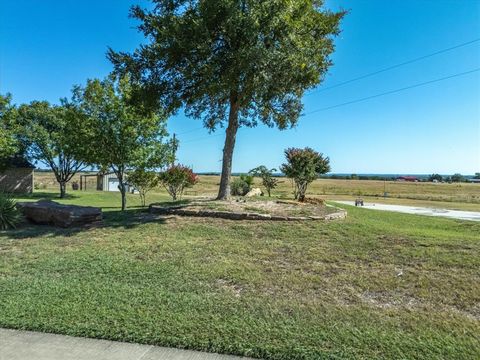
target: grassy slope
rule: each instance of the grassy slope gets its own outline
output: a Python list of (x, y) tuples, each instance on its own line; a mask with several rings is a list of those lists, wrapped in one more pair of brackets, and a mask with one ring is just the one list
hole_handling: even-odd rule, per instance
[[(17, 231), (0, 233), (0, 326), (181, 347), (277, 359), (360, 358), (477, 359), (479, 354), (480, 312), (480, 224), (410, 215), (349, 208), (349, 217), (346, 221), (326, 223), (318, 222), (300, 223), (236, 222), (213, 219), (172, 219), (162, 221), (133, 210), (123, 215), (109, 208), (105, 227), (86, 230), (58, 230), (48, 227), (27, 227)], [(111, 207), (118, 206), (116, 193), (87, 193), (66, 201)]]

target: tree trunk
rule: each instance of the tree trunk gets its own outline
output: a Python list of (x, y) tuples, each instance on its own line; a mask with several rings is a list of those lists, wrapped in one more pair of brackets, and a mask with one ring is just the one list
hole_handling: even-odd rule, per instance
[(121, 211), (124, 211), (126, 208), (126, 201), (127, 203), (126, 196), (126, 189), (124, 181), (123, 172), (124, 171), (119, 170), (117, 177), (119, 181), (119, 183), (118, 187), (121, 193)]
[(65, 198), (66, 194), (66, 183), (64, 181), (60, 181), (62, 182), (59, 182), (60, 192), (60, 198)]
[(124, 211), (126, 208), (126, 191), (125, 186), (126, 185), (123, 184), (119, 185), (121, 194), (121, 203), (122, 201), (121, 207), (121, 211)]
[(225, 143), (223, 151), (222, 168), (221, 178), (219, 192), (216, 200), (227, 200), (230, 196), (230, 183), (232, 166), (232, 162), (233, 154), (238, 126), (238, 101), (236, 95), (232, 95), (230, 99), (230, 106), (228, 128), (227, 126), (226, 134)]

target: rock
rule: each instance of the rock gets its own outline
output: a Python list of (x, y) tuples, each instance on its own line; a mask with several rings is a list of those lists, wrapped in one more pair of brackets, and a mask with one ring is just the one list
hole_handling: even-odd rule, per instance
[(324, 217), (325, 220), (329, 220), (344, 219), (347, 217), (347, 212), (341, 209), (337, 209), (338, 211), (334, 213), (328, 214)]
[(275, 215), (271, 215), (270, 218), (271, 220), (276, 221), (288, 221), (288, 217), (286, 216)]
[(271, 215), (267, 214), (251, 213), (247, 213), (246, 215), (246, 219), (249, 220), (271, 220)]
[(249, 197), (259, 196), (263, 195), (263, 193), (260, 188), (253, 188), (244, 196)]
[(47, 200), (41, 200), (37, 202), (23, 202), (17, 203), (17, 206), (26, 218), (31, 221), (38, 224), (47, 224), (65, 228), (93, 223), (102, 221), (103, 216), (101, 208), (71, 205), (65, 205)]

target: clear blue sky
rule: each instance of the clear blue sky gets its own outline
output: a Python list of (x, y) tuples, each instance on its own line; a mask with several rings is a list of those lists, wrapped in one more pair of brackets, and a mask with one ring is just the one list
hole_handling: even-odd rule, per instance
[[(381, 97), (308, 115), (301, 119), (297, 128), (283, 132), (261, 126), (255, 129), (240, 129), (234, 157), (234, 171), (243, 172), (261, 164), (276, 168), (282, 163), (284, 148), (309, 146), (330, 156), (333, 173), (459, 173), (470, 174), (480, 171), (480, 72), (466, 75)], [(16, 103), (28, 102), (36, 99), (57, 102), (60, 97), (68, 96), (73, 84), (84, 83), (87, 78), (104, 77), (112, 69), (105, 55), (107, 46), (124, 51), (132, 50), (144, 39), (134, 30), (135, 22), (127, 17), (130, 4), (149, 4), (143, 0), (43, 0), (0, 0), (0, 93), (12, 92)], [(321, 88), (331, 86), (367, 73), (466, 42), (480, 37), (480, 0), (327, 0), (327, 6), (332, 9), (344, 8), (350, 11), (343, 22), (341, 35), (336, 39), (337, 49), (333, 57), (334, 64)], [(459, 73), (480, 68), (480, 41), (476, 43), (334, 89), (315, 92), (305, 98), (305, 113), (319, 109)], [(178, 156), (180, 162), (193, 166), (195, 171), (219, 171), (224, 136), (210, 136), (206, 130), (189, 131), (201, 127), (200, 123), (179, 115), (169, 120), (169, 131), (180, 134), (181, 146)]]

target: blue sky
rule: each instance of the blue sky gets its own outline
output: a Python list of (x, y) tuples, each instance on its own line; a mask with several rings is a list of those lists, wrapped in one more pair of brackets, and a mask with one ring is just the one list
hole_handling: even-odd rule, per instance
[[(262, 164), (277, 168), (283, 161), (283, 150), (288, 147), (311, 147), (330, 156), (333, 173), (459, 173), (470, 174), (480, 171), (480, 71), (470, 74), (353, 104), (303, 116), (295, 129), (284, 131), (263, 127), (239, 130), (234, 159), (234, 172), (243, 172)], [(0, 0), (0, 93), (12, 92), (16, 104), (37, 99), (57, 102), (60, 97), (68, 96), (73, 84), (84, 83), (87, 78), (104, 77), (112, 68), (105, 56), (107, 47), (125, 51), (132, 50), (144, 39), (134, 30), (135, 22), (127, 16), (130, 4), (149, 4), (142, 0), (82, 0)], [(343, 32), (336, 40), (336, 51), (333, 57), (334, 64), (320, 89), (399, 63), (480, 38), (480, 0), (327, 0), (327, 7), (333, 9), (343, 8), (350, 11), (342, 25)], [(472, 44), (405, 66), (333, 89), (314, 92), (304, 98), (305, 113), (381, 93), (480, 68), (480, 40)], [(181, 144), (178, 156), (180, 162), (193, 166), (195, 171), (219, 171), (223, 139), (221, 131), (210, 135), (199, 123), (180, 114), (169, 120), (169, 130), (178, 134)]]

